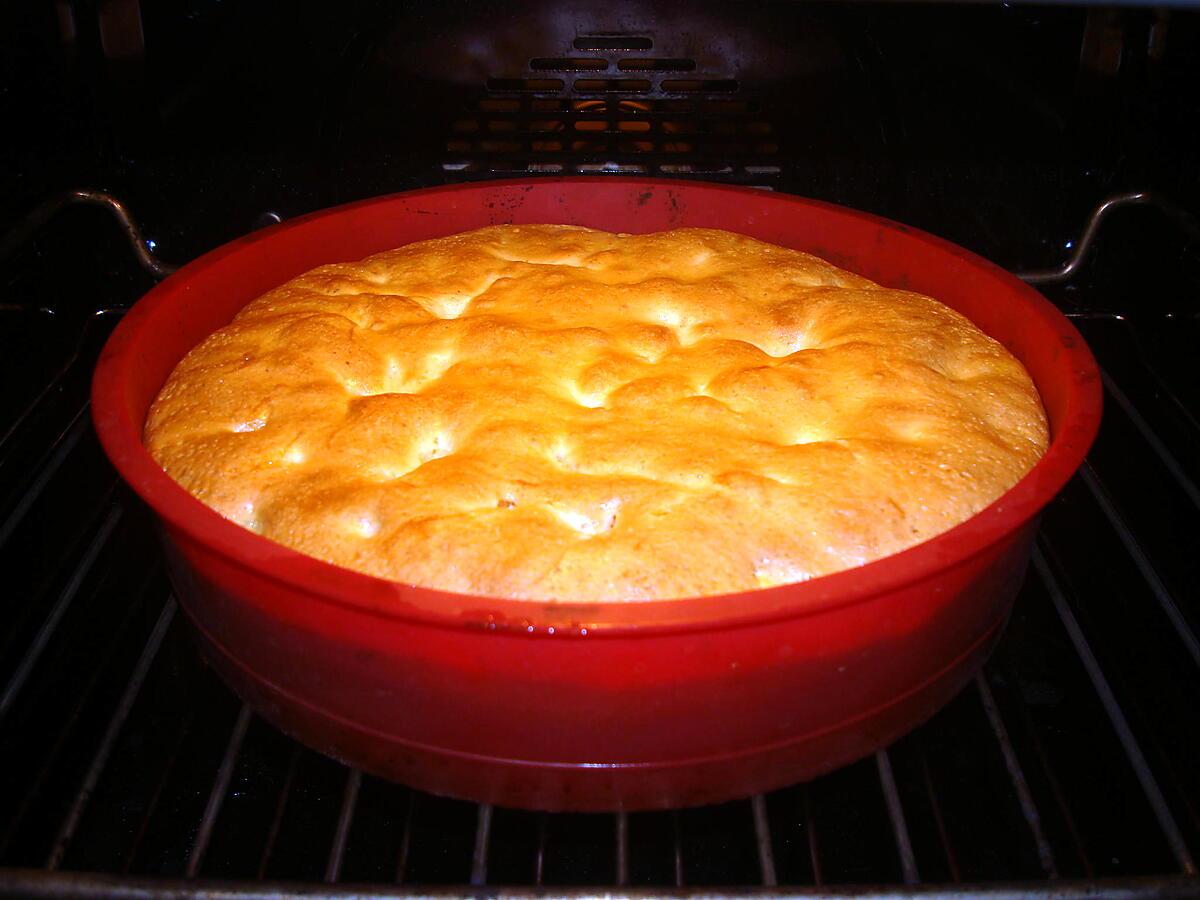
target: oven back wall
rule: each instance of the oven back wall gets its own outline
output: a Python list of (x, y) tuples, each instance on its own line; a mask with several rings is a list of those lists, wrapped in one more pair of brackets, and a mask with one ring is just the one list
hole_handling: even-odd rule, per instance
[[(1196, 13), (1135, 10), (1105, 13), (1072, 6), (626, 2), (453, 0), (446, 3), (235, 4), (189, 3), (82, 2), (12, 6), (3, 12), (4, 119), (21, 138), (0, 148), (12, 176), (0, 186), (0, 209), (9, 219), (55, 189), (88, 184), (110, 187), (142, 214), (162, 250), (184, 260), (252, 226), (265, 209), (289, 215), (352, 199), (446, 181), (519, 173), (625, 172), (756, 184), (857, 206), (930, 229), (1004, 263), (1034, 265), (1056, 260), (1098, 192), (1160, 184), (1195, 196), (1197, 174), (1187, 163), (1200, 62)], [(1002, 235), (1032, 230), (1038, 235), (1016, 249), (1002, 245)]]

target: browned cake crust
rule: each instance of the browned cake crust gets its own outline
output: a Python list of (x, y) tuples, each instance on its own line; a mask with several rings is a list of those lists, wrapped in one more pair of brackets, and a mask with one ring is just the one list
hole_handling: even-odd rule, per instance
[(921, 542), (970, 517), (1012, 486), (1046, 450), (1048, 426), (1028, 373), (1007, 351), (951, 309), (918, 294), (885, 289), (809, 255), (717, 230), (687, 229), (633, 237), (564, 226), (499, 226), (398, 248), (355, 263), (322, 266), (257, 299), (181, 361), (154, 404), (144, 430), (148, 449), (174, 479), (224, 516), (287, 546), (340, 565), (404, 582), (462, 592), (543, 600), (620, 601), (713, 594), (797, 581), (864, 563)]

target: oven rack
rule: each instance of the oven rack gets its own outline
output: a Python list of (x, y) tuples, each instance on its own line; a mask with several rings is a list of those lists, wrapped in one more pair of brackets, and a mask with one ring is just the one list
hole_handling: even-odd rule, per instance
[[(814, 782), (719, 807), (658, 813), (541, 815), (449, 801), (390, 785), (301, 748), (263, 723), (198, 663), (160, 564), (148, 518), (103, 460), (90, 428), (87, 380), (101, 342), (127, 304), (114, 297), (86, 317), (69, 356), (0, 436), (0, 559), (24, 571), (0, 616), (0, 867), (0, 896), (416, 896), (647, 895), (794, 896), (1195, 896), (1200, 890), (1193, 848), (1200, 848), (1200, 729), (1193, 715), (1200, 697), (1200, 648), (1194, 574), (1200, 506), (1195, 460), (1185, 450), (1200, 434), (1188, 397), (1164, 359), (1196, 337), (1196, 317), (1172, 322), (1078, 306), (1067, 312), (1085, 332), (1103, 366), (1108, 415), (1091, 459), (1046, 514), (1028, 578), (1001, 646), (975, 682), (929, 723), (883, 752)], [(57, 210), (76, 203), (102, 204), (118, 219), (142, 267), (155, 278), (174, 270), (155, 256), (125, 208), (110, 195), (80, 190), (48, 201), (0, 244), (0, 259), (17, 248)], [(1194, 238), (1195, 220), (1162, 198), (1141, 192), (1108, 198), (1093, 211), (1071, 260), (1056, 270), (1027, 274), (1034, 284), (1065, 283), (1079, 271), (1104, 220), (1126, 206), (1153, 205)]]

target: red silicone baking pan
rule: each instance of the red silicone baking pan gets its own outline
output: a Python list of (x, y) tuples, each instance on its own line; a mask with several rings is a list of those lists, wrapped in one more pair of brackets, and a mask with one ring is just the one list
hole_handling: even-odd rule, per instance
[[(1097, 366), (1078, 332), (1050, 303), (1010, 274), (952, 244), (896, 223), (828, 204), (754, 190), (694, 183), (604, 177), (488, 182), (402, 193), (314, 213), (231, 242), (191, 263), (149, 292), (125, 317), (103, 351), (93, 384), (94, 422), (108, 457), (160, 519), (176, 595), (211, 665), (260, 715), (312, 747), (373, 773), (439, 794), (519, 807), (553, 810), (639, 809), (712, 803), (802, 781), (869, 754), (915, 727), (950, 699), (982, 664), (1001, 632), (1026, 569), (1039, 513), (1080, 465), (1098, 427), (1101, 399)], [(618, 604), (525, 601), (449, 593), (374, 578), (309, 558), (241, 528), (202, 505), (168, 477), (142, 446), (142, 428), (150, 403), (181, 356), (259, 294), (319, 264), (357, 259), (398, 245), (497, 223), (569, 223), (628, 233), (688, 226), (718, 227), (810, 252), (886, 285), (927, 293), (956, 308), (1009, 348), (1026, 365), (1040, 390), (1053, 430), (1047, 455), (1011, 490), (972, 519), (919, 546), (859, 568), (792, 585), (723, 596)]]

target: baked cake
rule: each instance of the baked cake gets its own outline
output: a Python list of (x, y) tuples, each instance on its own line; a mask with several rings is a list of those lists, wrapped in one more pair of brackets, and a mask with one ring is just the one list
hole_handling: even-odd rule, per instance
[(628, 601), (718, 594), (800, 581), (865, 563), (922, 542), (977, 513), (1020, 479), (1047, 449), (1047, 425), (1038, 394), (1020, 363), (962, 316), (927, 296), (885, 288), (809, 255), (719, 230), (685, 229), (646, 235), (618, 235), (566, 225), (496, 226), (406, 246), (356, 262), (321, 266), (259, 297), (182, 359), (154, 403), (144, 430), (149, 451), (176, 481), (222, 515), (283, 545), (342, 566), (394, 580), (452, 591), (553, 601)]

